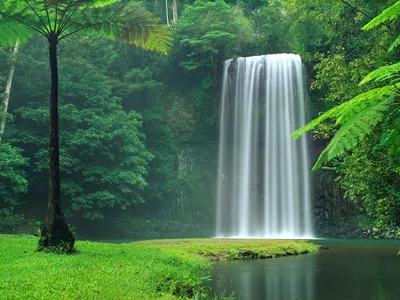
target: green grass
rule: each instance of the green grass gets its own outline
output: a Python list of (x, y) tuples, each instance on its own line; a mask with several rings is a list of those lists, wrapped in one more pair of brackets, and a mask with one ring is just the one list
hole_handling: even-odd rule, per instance
[(147, 245), (156, 246), (166, 250), (180, 251), (182, 253), (188, 253), (195, 254), (206, 257), (211, 260), (259, 259), (272, 258), (289, 255), (293, 255), (317, 252), (319, 248), (317, 245), (305, 241), (283, 240), (269, 240), (257, 239), (253, 240), (243, 239), (195, 239), (167, 240), (159, 240), (141, 241), (132, 244), (135, 245)]
[(24, 236), (0, 235), (0, 299), (139, 299), (175, 299), (181, 297), (190, 297), (194, 294), (205, 289), (203, 283), (207, 280), (212, 265), (204, 258), (184, 253), (177, 253), (147, 246), (134, 246), (126, 244), (116, 244), (98, 243), (78, 241), (75, 245), (80, 254), (74, 255), (61, 255), (35, 252), (38, 239), (34, 237)]
[[(289, 241), (246, 241), (203, 239), (177, 240), (163, 240), (147, 241), (128, 244), (117, 244), (77, 241), (76, 246), (80, 254), (72, 255), (60, 255), (48, 253), (35, 252), (39, 238), (30, 236), (0, 235), (0, 299), (161, 299), (182, 299), (193, 298), (198, 294), (202, 300), (208, 294), (207, 283), (210, 279), (212, 264), (210, 259), (231, 259), (257, 257), (271, 257), (284, 255), (317, 251), (317, 247), (309, 243)], [(243, 255), (247, 253), (253, 253), (254, 255)]]

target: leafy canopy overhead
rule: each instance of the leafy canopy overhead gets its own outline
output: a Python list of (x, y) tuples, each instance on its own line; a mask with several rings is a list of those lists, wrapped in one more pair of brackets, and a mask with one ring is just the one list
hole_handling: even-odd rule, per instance
[(158, 20), (149, 13), (142, 11), (132, 3), (119, 3), (121, 0), (8, 0), (0, 2), (0, 44), (5, 45), (14, 44), (16, 40), (25, 41), (35, 33), (43, 35), (51, 42), (57, 42), (77, 32), (84, 30), (88, 33), (96, 34), (113, 39), (121, 40), (149, 50), (166, 53), (171, 44), (170, 33), (166, 26), (158, 24)]

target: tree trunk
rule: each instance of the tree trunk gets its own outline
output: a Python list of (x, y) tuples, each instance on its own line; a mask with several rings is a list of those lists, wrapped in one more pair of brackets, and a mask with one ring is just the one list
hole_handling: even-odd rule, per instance
[(167, 25), (170, 26), (169, 21), (169, 17), (168, 4), (168, 0), (165, 0), (166, 17)]
[(18, 52), (19, 48), (19, 42), (17, 41), (13, 50), (11, 59), (10, 60), (10, 69), (6, 85), (4, 98), (3, 100), (2, 111), (4, 115), (1, 120), (0, 125), (0, 144), (2, 140), (2, 136), (4, 132), (6, 121), (6, 114), (8, 110), (8, 107), (10, 95), (12, 84), (14, 73), (16, 62), (16, 56)]
[(173, 0), (172, 6), (173, 14), (173, 24), (176, 24), (177, 22), (178, 17), (177, 8), (177, 4), (176, 0)]
[(49, 35), (49, 42), (50, 65), (51, 75), (51, 86), (50, 109), (50, 151), (49, 180), (48, 203), (48, 207), (47, 214), (41, 228), (41, 236), (39, 242), (39, 249), (52, 247), (56, 247), (63, 252), (74, 252), (74, 246), (75, 238), (65, 221), (61, 208), (60, 193), (60, 179), (59, 156), (58, 112), (58, 77), (57, 54), (57, 42), (58, 37), (55, 35)]

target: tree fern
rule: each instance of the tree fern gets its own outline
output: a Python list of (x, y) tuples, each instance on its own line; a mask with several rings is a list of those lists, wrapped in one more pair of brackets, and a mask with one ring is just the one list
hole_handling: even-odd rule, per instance
[(60, 37), (60, 40), (78, 31), (85, 30), (85, 32), (123, 41), (127, 43), (131, 43), (146, 50), (152, 50), (166, 54), (172, 43), (172, 40), (167, 26), (158, 24), (158, 19), (152, 17), (150, 13), (140, 14), (137, 8), (121, 4), (119, 5), (111, 5), (94, 8), (86, 8), (79, 11), (71, 18), (69, 26)]
[(335, 125), (341, 126), (331, 141), (321, 154), (317, 162), (313, 168), (313, 170), (319, 169), (323, 165), (331, 160), (344, 154), (346, 150), (349, 150), (356, 146), (367, 134), (371, 133), (379, 122), (382, 121), (384, 114), (394, 102), (395, 96), (394, 90), (398, 86), (394, 87), (389, 85), (381, 88), (377, 88), (363, 93), (348, 101), (326, 112), (303, 127), (298, 129), (292, 134), (292, 138), (298, 139), (303, 134), (315, 128), (315, 127), (329, 119), (336, 119)]
[[(336, 125), (341, 126), (325, 149), (324, 149), (313, 168), (314, 171), (333, 159), (342, 155), (348, 150), (353, 148), (370, 133), (374, 130), (377, 124), (383, 120), (385, 114), (392, 106), (394, 110), (398, 110), (397, 106), (399, 94), (400, 68), (400, 62), (392, 65), (380, 67), (369, 74), (358, 84), (363, 85), (371, 82), (391, 84), (376, 88), (361, 94), (346, 102), (324, 113), (320, 116), (296, 131), (292, 134), (292, 138), (297, 139), (303, 134), (313, 129), (320, 124), (330, 119), (336, 120)], [(400, 14), (400, 1), (397, 2), (385, 10), (379, 15), (363, 27), (364, 30), (369, 30), (381, 24), (386, 21), (396, 19)], [(397, 38), (390, 48), (389, 51), (400, 44), (400, 38)], [(394, 131), (397, 136), (398, 138), (398, 132)]]
[(113, 39), (118, 39), (133, 44), (146, 50), (152, 50), (166, 54), (172, 43), (171, 32), (163, 25), (159, 24), (159, 19), (155, 18), (149, 13), (143, 13), (130, 3), (123, 3), (119, 0), (49, 0), (42, 1), (33, 0), (8, 0), (0, 3), (0, 45), (13, 45), (18, 37), (22, 43), (36, 32), (48, 38), (50, 34), (56, 35), (59, 41), (73, 34), (84, 30), (88, 34), (94, 34)]
[[(391, 21), (397, 18), (400, 14), (400, 1), (397, 1), (397, 2), (388, 8), (383, 11), (382, 13), (365, 25), (362, 29), (365, 30), (369, 30), (378, 26), (387, 21)], [(388, 52), (394, 51), (392, 50), (400, 45), (400, 37), (399, 35), (389, 48)]]
[(389, 104), (393, 103), (394, 95), (392, 95), (383, 101), (370, 105), (356, 114), (342, 126), (340, 128), (328, 145), (321, 154), (313, 168), (313, 170), (319, 169), (323, 165), (335, 158), (340, 156), (357, 145), (362, 140), (375, 129), (376, 125), (381, 121), (385, 113), (389, 108)]
[[(10, 46), (14, 45), (18, 40), (22, 43), (26, 42), (37, 30), (33, 30), (32, 26), (36, 21), (35, 17), (30, 14), (29, 7), (20, 3), (24, 1), (19, 2), (15, 1), (11, 3), (9, 1), (5, 1), (0, 4), (0, 45)], [(16, 18), (23, 18), (25, 24), (17, 21)]]
[(371, 81), (380, 82), (389, 81), (387, 80), (393, 81), (397, 81), (399, 80), (400, 70), (400, 63), (396, 63), (396, 64), (381, 67), (373, 71), (366, 76), (359, 84), (359, 85), (363, 85)]
[(49, 178), (48, 211), (46, 217), (41, 226), (41, 236), (39, 242), (40, 249), (56, 246), (67, 245), (68, 251), (74, 251), (75, 238), (65, 221), (61, 210), (60, 189), (58, 114), (58, 79), (57, 46), (60, 41), (78, 32), (85, 30), (89, 33), (94, 33), (107, 38), (117, 39), (134, 44), (147, 50), (154, 50), (162, 53), (166, 53), (171, 44), (170, 32), (162, 25), (158, 25), (158, 20), (148, 13), (142, 13), (128, 2), (124, 1), (124, 5), (118, 5), (117, 0), (1, 0), (0, 5), (0, 44), (6, 45), (13, 44), (18, 40), (25, 41), (35, 32), (45, 37), (49, 45), (49, 55), (51, 80), (50, 99), (50, 142), (49, 153), (50, 159)]
[(352, 119), (355, 115), (359, 113), (364, 109), (381, 101), (388, 98), (392, 94), (393, 86), (384, 86), (384, 87), (371, 90), (356, 96), (356, 97), (335, 107), (324, 113), (320, 116), (294, 132), (291, 137), (297, 139), (303, 134), (310, 131), (322, 123), (330, 119), (336, 119), (336, 125), (341, 125)]
[(397, 1), (397, 2), (386, 9), (383, 12), (373, 19), (368, 23), (361, 28), (364, 30), (369, 30), (376, 27), (389, 20), (390, 21), (396, 19), (400, 14), (400, 1)]
[(399, 35), (396, 39), (391, 45), (388, 50), (388, 52), (392, 52), (394, 49), (400, 45), (400, 37)]

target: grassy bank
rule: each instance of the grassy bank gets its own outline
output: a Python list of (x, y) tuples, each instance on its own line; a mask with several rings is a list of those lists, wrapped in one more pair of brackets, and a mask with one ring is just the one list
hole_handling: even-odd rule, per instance
[(170, 240), (166, 239), (160, 240), (140, 241), (132, 244), (137, 245), (147, 245), (160, 247), (161, 249), (179, 251), (183, 253), (189, 253), (202, 256), (212, 260), (262, 259), (279, 257), (289, 255), (305, 254), (318, 251), (318, 246), (305, 241), (281, 240), (270, 240), (256, 239), (252, 240), (246, 239), (174, 239)]
[(233, 259), (246, 257), (245, 253), (259, 253), (255, 257), (265, 257), (316, 251), (316, 246), (302, 242), (213, 240), (209, 239), (147, 241), (129, 244), (114, 244), (77, 241), (76, 246), (80, 253), (76, 255), (63, 255), (40, 253), (35, 252), (37, 241), (36, 237), (26, 236), (0, 235), (0, 299), (141, 299), (169, 299), (192, 298), (198, 293), (202, 295), (207, 295), (205, 284), (209, 279), (212, 264), (209, 258), (229, 258)]
[(28, 236), (20, 236), (0, 235), (0, 299), (139, 299), (173, 299), (181, 297), (191, 297), (195, 293), (201, 290), (203, 284), (210, 272), (211, 264), (204, 258), (186, 253), (177, 253), (147, 246), (134, 246), (126, 244), (116, 244), (98, 243), (78, 241), (75, 247), (81, 252), (77, 255), (62, 255), (39, 253), (35, 252), (37, 242), (37, 238)]

